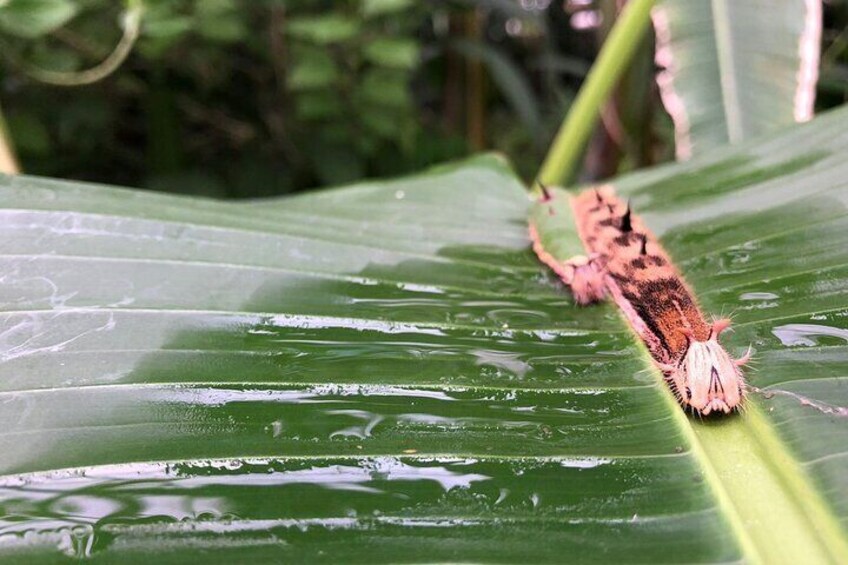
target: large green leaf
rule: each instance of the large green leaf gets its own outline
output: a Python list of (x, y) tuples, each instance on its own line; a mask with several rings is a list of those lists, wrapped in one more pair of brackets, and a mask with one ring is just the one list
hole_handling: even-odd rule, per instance
[(665, 106), (674, 121), (677, 156), (681, 161), (715, 147), (748, 139), (791, 123), (807, 121), (812, 117), (818, 68), (822, 19), (821, 0), (661, 0), (652, 12), (657, 40), (656, 62), (661, 68), (657, 79)]
[(848, 350), (848, 195), (843, 187), (848, 165), (839, 152), (848, 135), (848, 112), (839, 112), (768, 142), (622, 179), (617, 185), (664, 240), (711, 312), (735, 312), (737, 333), (726, 341), (735, 352), (754, 342), (759, 368), (750, 381), (768, 394), (753, 394), (748, 413), (714, 422), (692, 421), (676, 406), (612, 304), (579, 310), (529, 252), (525, 220), (530, 202), (506, 164), (489, 156), (392, 183), (371, 183), (294, 198), (235, 204), (23, 177), (0, 180), (3, 236), (0, 473), (0, 554), (8, 558), (52, 560), (61, 553), (115, 561), (239, 560), (715, 562), (844, 559), (848, 493), (845, 459)]
[(0, 4), (0, 31), (25, 38), (36, 38), (48, 33), (62, 26), (76, 15), (78, 8), (77, 4), (69, 0), (2, 0)]

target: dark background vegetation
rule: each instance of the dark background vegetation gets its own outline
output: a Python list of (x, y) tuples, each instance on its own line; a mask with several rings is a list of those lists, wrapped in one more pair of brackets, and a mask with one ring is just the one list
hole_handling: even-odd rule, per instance
[[(615, 0), (493, 0), (461, 1), (363, 0), (328, 1), (146, 0), (141, 36), (121, 68), (91, 86), (65, 87), (42, 83), (33, 76), (40, 69), (73, 73), (101, 62), (120, 40), (123, 4), (109, 0), (14, 0), (20, 4), (64, 6), (63, 24), (45, 33), (23, 35), (17, 23), (0, 20), (0, 102), (24, 173), (87, 180), (176, 192), (238, 198), (282, 194), (371, 177), (395, 176), (482, 150), (499, 150), (508, 155), (523, 177), (531, 179), (622, 3)], [(671, 125), (660, 104), (653, 79), (652, 38), (648, 36), (619, 87), (586, 151), (582, 179), (600, 178), (673, 158)], [(848, 3), (835, 0), (826, 2), (819, 110), (844, 103), (848, 95)]]

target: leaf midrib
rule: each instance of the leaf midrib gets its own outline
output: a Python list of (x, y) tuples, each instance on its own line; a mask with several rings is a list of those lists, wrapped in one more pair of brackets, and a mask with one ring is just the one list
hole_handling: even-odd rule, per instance
[(738, 87), (736, 76), (737, 72), (732, 52), (733, 48), (732, 34), (728, 4), (727, 0), (711, 0), (711, 5), (714, 23), (713, 27), (719, 64), (719, 79), (727, 127), (726, 131), (730, 143), (737, 143), (743, 139), (743, 135)]

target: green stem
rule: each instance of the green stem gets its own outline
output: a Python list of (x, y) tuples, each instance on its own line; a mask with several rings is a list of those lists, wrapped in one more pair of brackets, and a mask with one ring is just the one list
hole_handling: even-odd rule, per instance
[(10, 134), (6, 125), (2, 110), (0, 106), (0, 174), (20, 174), (20, 166), (16, 157)]
[(648, 24), (654, 0), (630, 0), (625, 6), (610, 33), (556, 136), (537, 177), (537, 183), (563, 185), (572, 178), (577, 161), (583, 152), (585, 144), (598, 118), (600, 109), (605, 102), (620, 76), (634, 54)]
[(123, 36), (113, 51), (101, 62), (87, 70), (75, 72), (63, 72), (51, 71), (33, 67), (25, 67), (24, 70), (31, 78), (49, 84), (68, 87), (89, 85), (105, 78), (117, 70), (130, 54), (141, 32), (142, 17), (144, 10), (143, 0), (127, 0), (127, 8), (123, 15)]

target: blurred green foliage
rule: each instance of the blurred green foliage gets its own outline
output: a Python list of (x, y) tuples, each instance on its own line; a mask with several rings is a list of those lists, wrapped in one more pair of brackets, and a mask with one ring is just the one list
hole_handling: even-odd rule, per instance
[[(223, 197), (266, 196), (371, 177), (395, 176), (487, 148), (507, 153), (525, 178), (531, 178), (616, 13), (617, 1), (483, 0), (446, 0), (422, 3), (409, 0), (143, 0), (0, 0), (0, 103), (24, 172)], [(587, 151), (583, 179), (603, 177), (671, 158), (671, 126), (660, 107), (653, 80), (652, 43), (646, 40)], [(117, 69), (88, 87), (62, 87), (41, 81), (42, 70), (74, 76), (108, 58), (125, 33), (126, 9), (143, 5), (139, 37)], [(845, 50), (837, 50), (823, 82), (835, 104), (846, 82), (838, 79)], [(844, 7), (839, 2), (829, 19), (844, 26)]]
[[(468, 154), (482, 145), (469, 139), (469, 128), (482, 127), (483, 145), (513, 154), (526, 175), (530, 176), (594, 52), (595, 34), (586, 31), (579, 55), (557, 58), (553, 38), (546, 33), (545, 9), (525, 9), (510, 1), (421, 3), (408, 0), (364, 0), (328, 1), (145, 0), (140, 38), (116, 72), (89, 86), (70, 88), (40, 83), (37, 70), (72, 74), (99, 64), (121, 39), (125, 5), (103, 0), (0, 0), (0, 98), (15, 147), (26, 173), (134, 185), (179, 192), (234, 197), (271, 195), (373, 176), (395, 175)], [(475, 126), (465, 120), (471, 106), (478, 106), (486, 122)], [(484, 69), (482, 85), (471, 86), (470, 70), (475, 63)], [(504, 33), (507, 21), (522, 28), (522, 33)], [(477, 17), (482, 25), (475, 31), (467, 23)]]
[(848, 103), (848, 0), (830, 0), (825, 5), (820, 72), (818, 86), (817, 109), (826, 109)]

